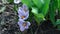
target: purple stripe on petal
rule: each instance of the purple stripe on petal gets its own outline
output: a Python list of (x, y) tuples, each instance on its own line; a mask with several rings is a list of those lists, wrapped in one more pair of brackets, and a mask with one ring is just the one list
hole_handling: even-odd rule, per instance
[(24, 12), (24, 10), (20, 7), (19, 6), (18, 12), (19, 16), (21, 13), (21, 15), (25, 15)]

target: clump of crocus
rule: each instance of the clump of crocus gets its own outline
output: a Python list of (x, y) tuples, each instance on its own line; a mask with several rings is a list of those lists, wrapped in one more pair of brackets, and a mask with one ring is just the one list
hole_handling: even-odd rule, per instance
[(21, 31), (25, 31), (24, 30), (29, 28), (30, 24), (31, 23), (27, 21), (23, 21), (26, 20), (29, 16), (29, 12), (28, 8), (24, 3), (23, 6), (18, 8), (18, 15), (19, 19), (18, 24), (19, 26)]
[(16, 4), (18, 4), (22, 1), (20, 0), (14, 0), (15, 5)]

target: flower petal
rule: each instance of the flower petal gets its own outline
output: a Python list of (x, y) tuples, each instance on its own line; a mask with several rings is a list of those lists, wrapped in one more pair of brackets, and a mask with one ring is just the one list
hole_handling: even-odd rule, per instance
[(31, 24), (29, 23), (31, 22), (27, 22), (27, 26), (26, 24), (25, 29), (28, 29)]
[(32, 24), (29, 22), (27, 22), (28, 26), (30, 26)]
[(22, 20), (22, 16), (26, 16), (23, 18), (23, 20), (26, 20), (29, 16), (29, 12), (25, 12), (27, 13), (25, 15), (19, 14), (18, 16), (20, 20), (21, 18)]
[(18, 24), (19, 26), (23, 26), (21, 25), (26, 21), (24, 21), (21, 19), (19, 19)]
[(26, 11), (25, 18), (22, 19), (25, 20), (29, 17), (29, 10), (27, 13)]
[(30, 26), (25, 26), (25, 29), (28, 29), (29, 27)]
[(22, 25), (20, 28), (21, 31), (24, 31), (25, 29)]
[(22, 1), (20, 0), (14, 0), (15, 5), (16, 4), (18, 4)]
[(27, 5), (23, 4), (22, 8), (28, 10), (28, 9)]
[(21, 15), (25, 15), (23, 8), (19, 7), (18, 12), (19, 16), (21, 13)]
[[(23, 7), (19, 7), (18, 12), (19, 15), (18, 15), (21, 20), (22, 17), (20, 16), (24, 16), (26, 17), (22, 19), (25, 20), (29, 17), (29, 10), (25, 8), (27, 8), (27, 6), (23, 4)], [(25, 13), (25, 11), (26, 9), (27, 11)], [(25, 10), (24, 10), (24, 9), (25, 9)]]
[(30, 17), (29, 16), (29, 12), (30, 11), (26, 12), (26, 18)]

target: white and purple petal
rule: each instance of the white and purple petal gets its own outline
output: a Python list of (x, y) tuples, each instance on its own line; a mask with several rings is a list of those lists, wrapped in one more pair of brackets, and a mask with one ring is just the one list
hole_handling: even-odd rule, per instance
[(21, 15), (19, 14), (25, 15), (23, 8), (19, 7), (18, 10), (18, 14)]
[(28, 29), (31, 24), (29, 23), (31, 22), (27, 22), (27, 26), (26, 24), (25, 29)]
[(25, 21), (21, 19), (19, 19), (18, 24), (19, 26), (23, 26), (22, 25)]
[(24, 26), (20, 26), (20, 30), (23, 31), (25, 30)]
[(14, 0), (15, 5), (16, 4), (18, 4), (22, 1), (20, 0)]

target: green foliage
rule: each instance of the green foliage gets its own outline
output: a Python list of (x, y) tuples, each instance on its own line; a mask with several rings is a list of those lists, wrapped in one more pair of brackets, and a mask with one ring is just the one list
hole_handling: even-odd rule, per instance
[(41, 21), (45, 19), (43, 14), (33, 14), (35, 15), (35, 19), (38, 24), (39, 25)]
[[(38, 0), (35, 1), (36, 5), (42, 10), (39, 10), (35, 8), (34, 9), (32, 8), (33, 9), (32, 12), (34, 12), (35, 18), (35, 19), (39, 24), (42, 20), (46, 19), (44, 18), (48, 11), (50, 0), (45, 0), (44, 3), (44, 4), (41, 2), (42, 3), (37, 3), (41, 1), (41, 0), (40, 1)], [(40, 4), (41, 6), (38, 5)], [(37, 13), (40, 12), (42, 13)], [(37, 1), (37, 2), (36, 3), (36, 1)]]
[(56, 0), (58, 1), (58, 7), (60, 10), (60, 0)]
[(38, 14), (38, 8), (32, 7), (32, 13), (37, 14)]
[(57, 19), (56, 24), (57, 25), (59, 25), (60, 23), (60, 19)]
[(56, 23), (55, 21), (55, 26), (57, 26), (57, 29), (60, 30), (60, 19), (57, 19)]
[(22, 0), (22, 3), (26, 4), (27, 6), (32, 7), (33, 4), (31, 0)]
[(54, 0), (55, 1), (51, 0), (50, 8), (50, 12), (49, 13), (50, 19), (53, 25), (55, 26), (55, 12), (57, 8), (57, 2), (58, 1)]
[(50, 0), (22, 0), (22, 2), (32, 9), (31, 11), (34, 15), (35, 19), (37, 22), (38, 23), (39, 23), (43, 20), (46, 18), (44, 18), (47, 13), (49, 8)]
[(44, 3), (44, 0), (32, 0), (35, 5), (39, 8), (41, 8)]
[(45, 2), (43, 6), (42, 7), (42, 11), (41, 9), (42, 12), (40, 13), (43, 13), (44, 17), (48, 12), (50, 1), (51, 0), (45, 0)]
[(9, 3), (13, 3), (14, 0), (8, 0)]
[(32, 12), (34, 15), (34, 17), (37, 23), (40, 24), (41, 21), (44, 20), (44, 15), (42, 13), (38, 13), (38, 9), (34, 7), (33, 9), (32, 7)]

